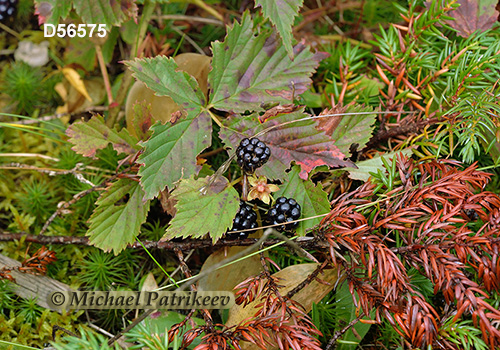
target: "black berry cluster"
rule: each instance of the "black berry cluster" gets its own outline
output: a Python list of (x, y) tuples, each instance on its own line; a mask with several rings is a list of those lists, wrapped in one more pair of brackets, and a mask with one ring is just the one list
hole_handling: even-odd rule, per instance
[(246, 239), (251, 231), (239, 232), (232, 233), (232, 231), (237, 231), (249, 229), (255, 229), (257, 226), (257, 213), (253, 210), (251, 206), (240, 200), (240, 208), (233, 221), (233, 226), (231, 230), (227, 233), (226, 238), (231, 239)]
[(294, 198), (279, 197), (276, 201), (275, 205), (268, 211), (267, 219), (269, 224), (273, 225), (282, 224), (286, 225), (275, 226), (276, 229), (281, 232), (290, 232), (294, 231), (297, 227), (299, 223), (298, 222), (290, 223), (289, 222), (299, 219), (301, 215), (301, 208)]
[(257, 138), (244, 138), (241, 142), (236, 151), (237, 162), (244, 171), (248, 173), (252, 173), (258, 168), (268, 161), (271, 153), (269, 148), (267, 147), (265, 143), (261, 141)]
[(5, 21), (13, 16), (16, 9), (17, 0), (0, 0), (0, 22), (4, 22)]

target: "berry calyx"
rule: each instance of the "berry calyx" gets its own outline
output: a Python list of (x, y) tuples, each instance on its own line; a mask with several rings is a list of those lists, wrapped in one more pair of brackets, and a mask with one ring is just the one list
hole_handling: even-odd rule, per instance
[(249, 229), (255, 229), (257, 226), (257, 213), (253, 210), (251, 206), (240, 200), (240, 207), (233, 221), (233, 226), (231, 230), (226, 234), (226, 239), (243, 239), (247, 238), (252, 231), (238, 232), (233, 233), (232, 231), (237, 231)]
[(271, 154), (271, 152), (264, 142), (261, 141), (257, 138), (244, 138), (240, 143), (236, 151), (237, 162), (244, 171), (248, 173), (252, 173), (258, 168), (268, 161)]
[(275, 205), (271, 208), (268, 212), (267, 220), (269, 224), (274, 225), (283, 224), (275, 227), (279, 232), (293, 232), (297, 228), (299, 223), (295, 222), (291, 223), (291, 221), (294, 221), (300, 218), (301, 214), (301, 207), (294, 198), (279, 197), (276, 201)]

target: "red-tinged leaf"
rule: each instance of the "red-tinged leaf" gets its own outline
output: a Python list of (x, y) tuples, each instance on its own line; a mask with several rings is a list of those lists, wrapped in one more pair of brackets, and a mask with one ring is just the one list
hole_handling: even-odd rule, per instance
[(137, 144), (138, 140), (134, 137), (130, 135), (128, 131), (124, 129), (117, 131), (108, 127), (100, 115), (95, 115), (88, 122), (82, 121), (70, 125), (66, 132), (70, 142), (75, 146), (71, 147), (74, 151), (87, 157), (94, 157), (97, 150), (105, 148), (110, 143), (118, 153), (132, 154), (141, 148)]
[(454, 18), (455, 20), (446, 21), (451, 27), (457, 30), (459, 35), (466, 38), (470, 36), (475, 30), (484, 31), (490, 29), (497, 21), (499, 14), (495, 8), (498, 2), (497, 0), (458, 0), (459, 7), (449, 12), (448, 15)]
[(35, 1), (35, 6), (36, 10), (35, 12), (39, 17), (39, 24), (48, 23), (57, 24), (60, 18), (66, 18), (69, 14), (72, 8), (73, 3), (69, 1), (57, 0), (48, 0), (44, 1)]
[(319, 115), (354, 113), (362, 113), (364, 114), (344, 115), (318, 118), (318, 128), (323, 131), (335, 141), (335, 145), (340, 149), (340, 151), (347, 155), (351, 145), (356, 144), (358, 150), (362, 150), (371, 137), (375, 120), (375, 114), (365, 114), (372, 111), (372, 107), (354, 106), (337, 107), (324, 111)]
[(256, 171), (257, 175), (264, 175), (268, 178), (277, 179), (284, 179), (286, 170), (294, 160), (301, 167), (300, 178), (306, 180), (310, 172), (316, 167), (323, 165), (334, 167), (351, 166), (356, 167), (350, 160), (344, 160), (345, 156), (335, 145), (333, 141), (323, 132), (315, 128), (316, 122), (301, 110), (294, 112), (271, 117), (261, 125), (256, 114), (245, 117), (235, 117), (227, 119), (225, 123), (228, 128), (221, 128), (219, 135), (225, 144), (235, 150), (244, 137), (252, 137), (261, 131), (271, 127), (275, 128), (259, 136), (259, 139), (266, 143), (271, 151), (271, 156), (268, 162)]
[(242, 113), (248, 110), (253, 111), (263, 110), (264, 105), (277, 102), (289, 103), (293, 96), (293, 90), (296, 96), (304, 93), (311, 82), (310, 77), (321, 60), (329, 55), (322, 52), (313, 53), (301, 42), (293, 48), (294, 60), (290, 59), (281, 41), (270, 31), (261, 30), (259, 34), (255, 35), (252, 19), (248, 12), (245, 12), (240, 23), (236, 23), (230, 28), (224, 42), (215, 41), (212, 45), (213, 55), (212, 68), (208, 78), (211, 90), (210, 104), (217, 109)]
[(133, 113), (130, 122), (127, 121), (127, 128), (132, 135), (137, 137), (141, 140), (145, 140), (149, 137), (151, 133), (150, 128), (154, 119), (151, 112), (151, 105), (145, 101), (138, 102), (133, 105)]

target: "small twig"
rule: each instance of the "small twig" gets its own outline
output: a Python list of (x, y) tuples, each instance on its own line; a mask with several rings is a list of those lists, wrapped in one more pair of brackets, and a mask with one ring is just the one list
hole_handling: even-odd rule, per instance
[(92, 328), (93, 328), (99, 332), (107, 336), (108, 337), (113, 337), (113, 334), (97, 326), (88, 320), (88, 325)]
[(22, 39), (20, 34), (13, 30), (9, 27), (1, 23), (0, 24), (0, 29), (4, 29), (3, 30), (17, 38), (19, 40), (21, 40)]
[(56, 162), (60, 162), (58, 158), (51, 157), (46, 155), (33, 153), (0, 153), (0, 157), (12, 157), (16, 158), (20, 157), (35, 158), (39, 158), (49, 160)]
[(361, 313), (357, 318), (353, 320), (345, 327), (343, 329), (336, 332), (335, 333), (328, 343), (325, 349), (326, 350), (333, 350), (336, 348), (338, 339), (351, 328), (364, 316), (364, 313)]
[[(268, 266), (266, 262), (266, 257), (264, 256), (263, 245), (264, 244), (261, 244), (259, 250), (260, 248), (260, 260), (266, 277), (268, 282), (268, 291), (272, 291), (280, 301), (285, 307), (288, 313), (291, 315), (292, 313), (291, 311), (286, 304), (286, 301), (279, 291), (280, 285), (279, 287), (276, 283), (277, 279), (273, 278)], [(270, 297), (270, 295), (267, 296)]]
[(10, 122), (11, 124), (28, 125), (35, 124), (41, 122), (49, 121), (61, 118), (62, 117), (71, 115), (68, 113), (57, 113), (59, 114), (50, 115), (42, 117), (29, 119), (24, 119)]
[(314, 280), (316, 279), (319, 274), (323, 272), (324, 269), (328, 266), (328, 262), (326, 260), (322, 265), (318, 266), (307, 278), (294, 288), (287, 293), (286, 297), (290, 299), (298, 292), (308, 285)]
[(10, 55), (14, 53), (16, 51), (11, 49), (10, 50), (8, 49), (3, 49), (5, 50), (0, 50), (0, 55)]
[(261, 250), (259, 254), (260, 256), (260, 261), (264, 271), (268, 277), (272, 274), (271, 273), (268, 266), (266, 262), (266, 258), (263, 251), (262, 250), (264, 246), (262, 243), (264, 243), (263, 241), (260, 246), (259, 249)]
[(52, 328), (52, 337), (55, 342), (56, 331), (57, 332), (58, 330), (62, 331), (67, 334), (71, 336), (79, 338), (80, 337), (76, 334), (57, 325), (54, 325)]
[(43, 235), (55, 218), (65, 210), (75, 203), (81, 198), (91, 193), (96, 191), (105, 189), (107, 181), (111, 181), (117, 176), (113, 176), (113, 177), (96, 186), (94, 186), (89, 189), (80, 192), (74, 195), (71, 200), (62, 204), (49, 218), (44, 224), (44, 225), (39, 233), (39, 237)]
[[(38, 236), (42, 236), (54, 219), (66, 209), (75, 203), (81, 198), (93, 192), (106, 189), (108, 183), (112, 182), (121, 175), (126, 174), (130, 169), (126, 169), (110, 177), (98, 185), (95, 185), (89, 189), (80, 192), (74, 195), (71, 200), (62, 204), (49, 218), (45, 223), (40, 232)], [(77, 179), (81, 180), (80, 179), (77, 175)]]
[(272, 231), (268, 229), (265, 231), (260, 239), (256, 241), (252, 239), (254, 243), (252, 245), (238, 253), (223, 260), (218, 263), (213, 265), (184, 283), (181, 287), (176, 290), (181, 291), (185, 289), (190, 285), (196, 282), (202, 278), (210, 274), (215, 271), (220, 267), (234, 261), (246, 256), (246, 255), (254, 252), (255, 248), (260, 247), (261, 243), (266, 241)]
[(406, 123), (396, 127), (391, 128), (387, 130), (381, 129), (370, 139), (363, 150), (364, 151), (371, 149), (375, 147), (382, 142), (389, 139), (400, 135), (404, 135), (410, 133), (416, 133), (423, 129), (425, 126), (433, 124), (438, 122), (438, 118), (433, 118), (429, 119), (423, 120), (416, 122)]
[[(184, 259), (183, 255), (182, 250), (178, 249), (174, 249), (175, 254), (176, 254), (178, 259), (179, 259), (181, 270), (186, 278), (191, 278), (192, 274)], [(203, 315), (205, 322), (209, 328), (209, 329), (213, 329), (213, 323), (212, 318), (209, 311), (206, 309), (202, 309)], [(194, 292), (197, 291), (197, 287), (193, 282), (190, 286), (190, 290)]]
[(105, 87), (106, 92), (108, 97), (108, 103), (111, 104), (113, 103), (113, 97), (111, 89), (111, 86), (108, 74), (106, 65), (104, 59), (101, 47), (100, 45), (96, 44), (95, 47), (98, 60)]
[[(286, 236), (276, 231), (272, 233), (275, 236), (279, 239), (286, 242), (287, 246), (288, 245), (296, 251), (299, 256), (308, 258), (308, 259), (317, 263), (319, 263), (319, 261), (312, 255), (295, 242), (291, 240)], [(316, 240), (314, 237), (312, 240)]]
[(224, 151), (225, 150), (224, 147), (218, 147), (220, 148), (203, 153), (198, 156), (200, 158), (206, 158), (215, 155)]
[(156, 310), (154, 309), (148, 309), (125, 328), (117, 333), (115, 336), (108, 340), (108, 345), (110, 346), (120, 338), (131, 329), (141, 322)]
[[(37, 171), (41, 173), (45, 173), (50, 176), (71, 174), (78, 180), (83, 183), (87, 184), (91, 186), (95, 186), (93, 183), (83, 177), (81, 170), (83, 163), (78, 163), (73, 169), (67, 170), (58, 169), (50, 168), (42, 168), (30, 165), (19, 163), (8, 163), (3, 165), (0, 165), (0, 169), (10, 169), (8, 170), (17, 169), (25, 169)], [(85, 173), (91, 175), (97, 175), (94, 173)]]
[(177, 20), (182, 21), (193, 22), (197, 22), (216, 25), (219, 26), (224, 26), (224, 22), (221, 21), (216, 19), (207, 18), (194, 16), (180, 15), (153, 15), (151, 18), (155, 20), (172, 20), (176, 21)]
[[(183, 265), (179, 265), (170, 275), (171, 279), (172, 278), (181, 270), (182, 266)], [(190, 256), (191, 257), (195, 250), (193, 249), (191, 249), (187, 256), (184, 260), (185, 261), (189, 260)]]
[[(154, 249), (173, 250), (177, 248), (184, 250), (200, 249), (207, 248), (217, 248), (235, 246), (249, 246), (253, 245), (258, 241), (254, 238), (247, 238), (242, 240), (220, 240), (214, 244), (211, 239), (197, 240), (186, 240), (182, 242), (162, 241), (142, 241), (142, 244), (148, 249)], [(19, 233), (13, 233), (6, 231), (0, 230), (0, 242), (14, 241), (18, 241), (22, 239), (26, 242), (35, 243), (45, 245), (53, 244), (70, 245), (79, 245), (88, 246), (90, 245), (88, 237), (76, 236), (49, 236), (28, 234), (23, 232)], [(321, 249), (328, 248), (327, 244), (322, 242), (311, 240), (302, 240), (295, 243), (306, 249)], [(127, 246), (128, 249), (143, 249), (143, 247), (139, 242), (135, 242)], [(274, 245), (282, 241), (280, 240), (267, 240), (264, 244), (266, 247)]]
[(177, 33), (182, 36), (202, 55), (206, 55), (206, 54), (203, 50), (191, 37), (174, 26), (170, 27)]
[(9, 122), (10, 124), (29, 125), (53, 120), (61, 118), (65, 116), (70, 116), (70, 117), (89, 112), (103, 112), (109, 110), (108, 106), (91, 106), (81, 111), (70, 113), (59, 113), (36, 118), (24, 119), (16, 121)]

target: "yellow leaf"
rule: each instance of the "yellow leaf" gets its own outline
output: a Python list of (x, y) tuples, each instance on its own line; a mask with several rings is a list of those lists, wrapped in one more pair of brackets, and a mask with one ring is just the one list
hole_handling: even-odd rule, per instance
[(56, 114), (63, 114), (68, 113), (68, 108), (67, 104), (66, 104), (62, 106), (58, 106), (56, 109)]
[[(253, 255), (253, 256), (241, 261), (219, 269), (206, 276), (202, 277), (199, 282), (199, 290), (208, 291), (216, 290), (219, 291), (232, 291), (235, 286), (250, 276), (257, 275), (262, 271), (262, 267), (259, 255)], [(228, 258), (246, 249), (248, 247), (228, 247), (228, 248), (218, 250), (210, 255), (203, 265), (201, 272), (214, 266)]]
[(89, 101), (91, 102), (92, 100), (88, 93), (84, 83), (79, 74), (74, 69), (70, 68), (62, 68), (62, 71), (65, 77), (72, 86)]
[[(338, 273), (336, 269), (328, 269), (318, 276), (318, 278), (331, 284), (329, 285), (322, 284), (315, 280), (294, 295), (292, 299), (298, 302), (304, 307), (306, 312), (310, 312), (313, 303), (319, 303), (340, 281), (338, 278)], [(272, 275), (280, 278), (279, 285), (283, 287), (279, 290), (282, 295), (286, 295), (290, 291), (302, 282), (317, 268), (319, 264), (313, 263), (292, 265)], [(241, 305), (234, 305), (229, 312), (229, 318), (225, 326), (232, 326), (237, 325), (242, 321), (254, 315), (257, 310), (255, 307), (263, 301), (256, 300), (245, 307)]]
[(59, 95), (64, 102), (68, 101), (67, 100), (68, 93), (63, 83), (60, 82), (55, 85), (54, 89)]
[(158, 284), (157, 284), (154, 276), (153, 273), (149, 272), (147, 276), (143, 283), (143, 285), (141, 289), (142, 292), (147, 291), (153, 291), (157, 289), (158, 289)]

